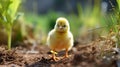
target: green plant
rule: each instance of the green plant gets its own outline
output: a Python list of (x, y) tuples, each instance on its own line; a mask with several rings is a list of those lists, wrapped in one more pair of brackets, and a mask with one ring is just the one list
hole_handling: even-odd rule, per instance
[[(108, 34), (112, 36), (109, 36), (109, 38), (115, 37), (116, 41), (116, 46), (119, 46), (120, 44), (120, 0), (116, 0), (117, 2), (118, 7), (117, 5), (117, 7), (113, 6), (111, 2), (110, 2), (112, 7), (114, 8), (112, 8), (113, 12), (112, 11), (109, 15), (108, 14), (106, 19), (105, 17), (106, 23), (105, 21), (105, 26), (108, 26), (105, 28), (109, 31)], [(114, 33), (114, 34), (113, 35), (113, 33)]]
[(1, 22), (4, 27), (8, 36), (8, 48), (10, 51), (11, 47), (11, 43), (12, 31), (12, 27), (14, 20), (15, 20), (19, 17), (17, 16), (16, 15), (16, 14), (18, 7), (20, 3), (20, 0), (0, 0), (0, 24)]

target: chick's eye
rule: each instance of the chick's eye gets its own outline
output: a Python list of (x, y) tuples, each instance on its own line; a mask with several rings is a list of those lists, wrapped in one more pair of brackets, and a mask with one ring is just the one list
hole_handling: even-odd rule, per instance
[(63, 27), (66, 27), (66, 25), (63, 25)]

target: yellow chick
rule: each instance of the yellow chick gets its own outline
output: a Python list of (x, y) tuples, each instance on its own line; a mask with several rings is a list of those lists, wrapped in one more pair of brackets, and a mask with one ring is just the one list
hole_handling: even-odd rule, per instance
[(52, 59), (56, 61), (57, 60), (59, 59), (54, 55), (58, 53), (55, 51), (58, 51), (65, 50), (66, 52), (65, 53), (65, 57), (66, 59), (69, 55), (68, 56), (68, 51), (72, 48), (73, 44), (73, 36), (71, 32), (70, 33), (70, 28), (69, 23), (67, 19), (63, 17), (61, 17), (57, 19), (56, 22), (56, 23), (53, 30), (50, 31), (47, 38), (47, 43), (51, 50), (51, 52), (53, 55), (52, 54)]

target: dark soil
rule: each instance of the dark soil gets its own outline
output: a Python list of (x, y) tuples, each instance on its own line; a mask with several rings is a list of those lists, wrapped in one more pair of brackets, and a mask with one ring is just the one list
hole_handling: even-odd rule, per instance
[[(114, 56), (116, 55), (112, 54), (108, 54), (100, 53), (100, 50), (97, 43), (93, 42), (94, 43), (84, 44), (85, 45), (77, 44), (77, 45), (73, 47), (71, 51), (69, 51), (69, 54), (72, 55), (68, 58), (63, 59), (61, 58), (61, 59), (57, 61), (53, 61), (51, 58), (51, 53), (49, 51), (51, 50), (45, 45), (37, 45), (37, 48), (36, 46), (35, 51), (38, 51), (38, 53), (36, 52), (30, 52), (30, 50), (24, 47), (18, 47), (14, 49), (13, 49), (10, 51), (6, 50), (4, 47), (0, 47), (0, 67), (6, 67), (4, 66), (9, 67), (117, 67), (116, 62), (116, 60), (109, 57)], [(63, 56), (65, 52), (63, 51), (62, 51), (56, 56), (61, 57), (62, 57)], [(108, 52), (110, 52), (109, 50)], [(109, 58), (109, 61), (108, 59)]]

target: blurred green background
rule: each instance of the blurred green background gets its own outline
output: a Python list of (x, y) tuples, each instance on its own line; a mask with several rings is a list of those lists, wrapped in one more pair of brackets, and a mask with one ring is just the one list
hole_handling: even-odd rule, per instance
[[(19, 7), (17, 7), (17, 12), (14, 14), (17, 15), (18, 19), (14, 21), (12, 28), (13, 28), (12, 39), (12, 43), (17, 41), (21, 41), (29, 39), (34, 39), (38, 42), (44, 44), (45, 44), (47, 35), (50, 30), (53, 29), (57, 18), (62, 16), (67, 18), (70, 24), (71, 30), (72, 34), (73, 33), (75, 41), (79, 41), (83, 39), (83, 40), (90, 41), (94, 40), (98, 37), (102, 35), (105, 35), (110, 29), (110, 25), (111, 27), (114, 23), (117, 24), (117, 21), (119, 18), (119, 17), (116, 19), (117, 18), (111, 18), (111, 15), (118, 16), (119, 16), (120, 14), (117, 14), (116, 12), (120, 13), (120, 0), (13, 0), (14, 3), (17, 3), (17, 1), (20, 1)], [(1, 35), (3, 35), (0, 39), (1, 43), (6, 43), (6, 37), (5, 33), (2, 32)], [(2, 23), (1, 25), (1, 31), (3, 30), (4, 26), (2, 28)], [(112, 21), (112, 19), (117, 20), (116, 21)], [(18, 4), (14, 4), (15, 7)], [(4, 1), (6, 1), (4, 4), (8, 1), (6, 0)], [(1, 9), (1, 5), (0, 3), (0, 7)], [(13, 11), (15, 11), (14, 9), (13, 7)], [(2, 3), (3, 0), (1, 0)]]

